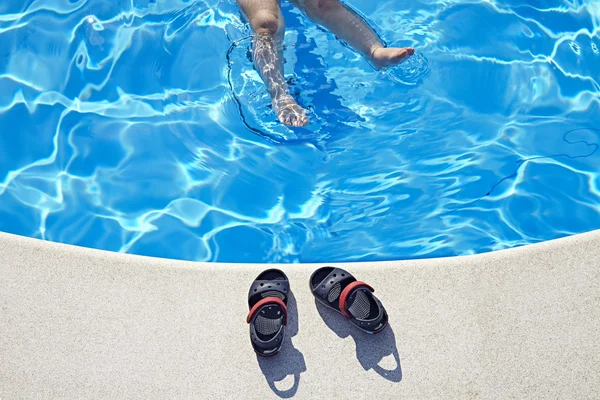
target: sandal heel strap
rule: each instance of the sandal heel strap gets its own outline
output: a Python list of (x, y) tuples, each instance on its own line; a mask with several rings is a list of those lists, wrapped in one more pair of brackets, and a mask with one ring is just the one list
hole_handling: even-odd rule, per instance
[(283, 324), (287, 326), (287, 316), (288, 316), (286, 304), (280, 299), (275, 297), (268, 297), (259, 301), (253, 306), (248, 315), (247, 319), (247, 323), (251, 323), (250, 322), (254, 316), (262, 306), (269, 304), (277, 304), (283, 309), (284, 313), (284, 320)]
[(348, 313), (347, 308), (347, 301), (350, 294), (353, 290), (360, 287), (364, 287), (368, 289), (372, 292), (375, 290), (369, 285), (364, 282), (360, 281), (354, 281), (345, 287), (340, 296), (339, 301), (339, 307), (342, 314), (346, 317), (350, 319), (353, 317)]

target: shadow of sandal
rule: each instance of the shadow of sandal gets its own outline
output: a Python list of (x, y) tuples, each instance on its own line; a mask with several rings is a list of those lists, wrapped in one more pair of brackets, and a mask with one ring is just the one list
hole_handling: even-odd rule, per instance
[[(294, 348), (291, 338), (298, 333), (298, 317), (296, 301), (294, 295), (290, 292), (287, 305), (288, 313), (288, 323), (282, 348), (279, 354), (271, 358), (265, 358), (257, 356), (258, 363), (272, 391), (281, 398), (292, 398), (296, 393), (300, 384), (301, 374), (306, 371), (306, 366), (303, 354), (298, 349)], [(281, 389), (277, 387), (283, 385), (282, 381), (286, 380), (290, 376), (294, 377), (292, 386), (287, 389)]]
[[(400, 357), (396, 344), (395, 335), (390, 324), (381, 332), (375, 335), (370, 335), (359, 330), (341, 315), (329, 309), (315, 300), (316, 307), (321, 317), (327, 326), (341, 338), (345, 338), (350, 336), (355, 340), (357, 358), (363, 368), (367, 371), (371, 369), (384, 378), (392, 382), (400, 382), (402, 379), (402, 373)], [(393, 365), (392, 369), (386, 368), (380, 365), (384, 359), (387, 359), (390, 355), (393, 359)]]

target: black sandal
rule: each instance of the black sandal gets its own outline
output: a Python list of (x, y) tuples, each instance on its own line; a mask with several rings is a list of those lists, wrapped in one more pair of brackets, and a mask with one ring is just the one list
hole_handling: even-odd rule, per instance
[(290, 290), (289, 282), (287, 277), (282, 271), (275, 269), (270, 269), (261, 273), (254, 281), (249, 291), (248, 300), (250, 311), (247, 318), (247, 322), (250, 326), (250, 332), (251, 342), (255, 352), (260, 356), (265, 357), (270, 357), (275, 355), (281, 350), (288, 315), (287, 310), (288, 294)]
[(375, 334), (384, 330), (388, 323), (388, 316), (386, 311), (379, 299), (373, 295), (374, 289), (366, 283), (359, 281), (351, 274), (343, 269), (330, 267), (324, 267), (315, 271), (310, 278), (311, 290), (317, 301), (347, 317), (356, 327), (369, 334)]

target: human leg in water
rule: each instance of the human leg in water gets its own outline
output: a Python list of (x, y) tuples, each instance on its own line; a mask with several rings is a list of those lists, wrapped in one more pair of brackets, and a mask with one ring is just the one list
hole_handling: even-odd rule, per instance
[(304, 109), (298, 105), (290, 93), (284, 75), (283, 63), (284, 63), (282, 43), (285, 29), (285, 23), (281, 12), (279, 0), (237, 0), (238, 4), (249, 21), (254, 32), (253, 45), (253, 57), (255, 66), (266, 86), (272, 102), (273, 109), (281, 123), (289, 126), (298, 127), (307, 125), (309, 120)]
[(414, 48), (386, 48), (374, 31), (363, 18), (339, 0), (290, 0), (300, 9), (315, 23), (324, 27), (358, 51), (372, 63), (375, 68), (380, 69), (394, 66), (401, 63), (414, 54)]

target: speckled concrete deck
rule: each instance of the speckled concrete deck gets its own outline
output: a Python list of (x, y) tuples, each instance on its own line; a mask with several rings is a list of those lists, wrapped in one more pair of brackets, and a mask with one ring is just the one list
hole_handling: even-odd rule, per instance
[(250, 348), (245, 320), (247, 287), (264, 266), (186, 263), (109, 253), (0, 234), (0, 399), (102, 399), (257, 399), (270, 398), (485, 399), (531, 398), (600, 399), (600, 231), (586, 234), (533, 246), (472, 257), (403, 262), (348, 264), (344, 267), (373, 285), (390, 313), (392, 327), (374, 338), (356, 331), (338, 315), (316, 307), (308, 288), (308, 279), (315, 265), (291, 265), (282, 267), (290, 278), (294, 295), (290, 305), (289, 337), (282, 353), (274, 359), (258, 360)]

